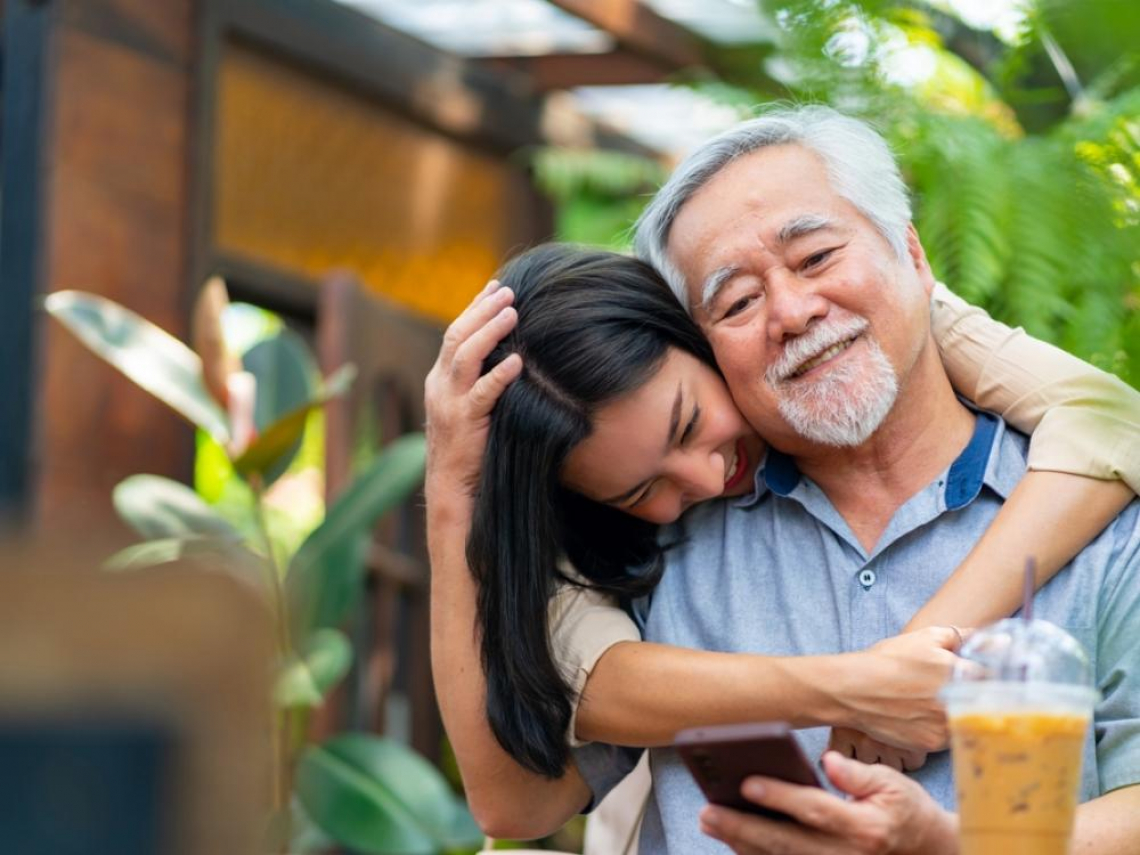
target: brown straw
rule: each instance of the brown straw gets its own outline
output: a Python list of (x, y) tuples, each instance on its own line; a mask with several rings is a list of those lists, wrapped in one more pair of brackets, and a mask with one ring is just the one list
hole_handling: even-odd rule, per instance
[(1033, 599), (1035, 591), (1035, 574), (1036, 566), (1034, 556), (1027, 557), (1025, 566), (1023, 600), (1022, 615), (1023, 620), (1027, 622), (1032, 620), (1033, 616)]

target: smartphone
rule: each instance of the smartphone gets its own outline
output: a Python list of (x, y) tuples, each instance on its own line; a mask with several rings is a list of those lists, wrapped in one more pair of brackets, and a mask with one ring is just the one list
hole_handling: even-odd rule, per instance
[(786, 722), (766, 722), (685, 729), (677, 734), (673, 745), (710, 803), (774, 819), (791, 820), (786, 814), (762, 808), (741, 796), (741, 785), (748, 776), (757, 775), (775, 778), (801, 785), (821, 787), (820, 779)]

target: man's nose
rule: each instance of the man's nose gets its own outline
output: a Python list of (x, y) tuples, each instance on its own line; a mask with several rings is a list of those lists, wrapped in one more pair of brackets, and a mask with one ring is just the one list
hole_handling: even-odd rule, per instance
[(813, 322), (825, 316), (828, 310), (828, 301), (817, 293), (811, 283), (805, 282), (789, 274), (782, 277), (775, 277), (769, 284), (767, 293), (768, 309), (768, 336), (770, 341), (780, 343), (803, 334)]

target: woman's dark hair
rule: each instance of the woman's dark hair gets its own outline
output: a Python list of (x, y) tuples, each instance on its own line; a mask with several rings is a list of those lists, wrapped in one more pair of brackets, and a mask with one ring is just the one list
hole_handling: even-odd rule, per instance
[(564, 245), (543, 245), (514, 258), (499, 273), (500, 282), (514, 291), (519, 323), (485, 361), (485, 372), (513, 352), (522, 355), (523, 373), (506, 388), (493, 413), (467, 553), (468, 562), (479, 585), (478, 616), (489, 722), (499, 743), (524, 767), (553, 778), (562, 775), (568, 760), (567, 732), (572, 710), (571, 689), (552, 658), (547, 629), (548, 603), (560, 584), (581, 582), (564, 576), (559, 565), (565, 557), (590, 586), (626, 599), (649, 592), (659, 579), (662, 565), (656, 527), (563, 488), (560, 475), (571, 451), (590, 434), (597, 410), (636, 390), (653, 377), (672, 346), (715, 366), (710, 347), (654, 269), (634, 258)]

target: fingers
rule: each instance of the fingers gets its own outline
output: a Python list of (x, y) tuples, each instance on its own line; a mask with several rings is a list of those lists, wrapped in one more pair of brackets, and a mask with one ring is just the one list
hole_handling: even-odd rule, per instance
[(927, 752), (919, 750), (912, 750), (910, 751), (902, 751), (901, 754), (903, 766), (903, 771), (912, 772), (919, 770), (924, 766), (928, 755)]
[(865, 738), (854, 741), (854, 759), (863, 764), (874, 764), (879, 763), (882, 756), (882, 750), (883, 746), (870, 739)]
[(846, 728), (837, 727), (832, 730), (829, 740), (828, 749), (836, 751), (846, 757), (853, 757), (855, 754), (855, 743), (853, 737), (854, 732)]
[(498, 282), (493, 280), (450, 325), (445, 333), (440, 354), (440, 360), (449, 364), (457, 349), (477, 330), (483, 327), (513, 300), (513, 292), (508, 288), (500, 288)]
[(951, 652), (956, 651), (960, 645), (960, 638), (958, 630), (954, 627), (948, 626), (933, 626), (920, 631), (924, 635), (938, 647)]
[(904, 763), (901, 751), (886, 746), (882, 746), (881, 750), (877, 752), (877, 763), (898, 772), (902, 772)]
[(725, 843), (738, 855), (790, 855), (797, 852), (806, 855), (823, 855), (839, 851), (810, 829), (801, 828), (785, 822), (779, 822), (721, 807), (709, 805), (700, 812), (700, 827), (702, 832)]
[(843, 756), (849, 758), (853, 756), (861, 762), (871, 764), (880, 764), (901, 772), (905, 767), (907, 761), (913, 754), (920, 753), (898, 748), (881, 742), (871, 737), (860, 734), (854, 741), (855, 752), (838, 751)]
[(451, 376), (464, 388), (472, 386), (479, 377), (485, 359), (516, 325), (518, 318), (517, 312), (511, 306), (505, 306), (476, 330), (455, 350), (451, 365)]
[(480, 418), (489, 414), (506, 388), (521, 372), (523, 365), (522, 358), (516, 353), (512, 353), (500, 362), (495, 367), (476, 382), (469, 397), (472, 408), (472, 416)]
[(824, 770), (830, 780), (838, 789), (858, 799), (865, 798), (887, 788), (897, 773), (881, 765), (867, 765), (844, 757), (834, 752), (827, 752), (823, 758)]
[(879, 741), (863, 733), (844, 728), (836, 728), (832, 732), (828, 748), (847, 758), (853, 758), (865, 764), (882, 764), (898, 771), (920, 767), (925, 760), (925, 754), (920, 751), (914, 751), (896, 747)]
[[(784, 813), (808, 828), (817, 830), (826, 834), (840, 836), (848, 831), (850, 825), (853, 821), (849, 804), (820, 788), (801, 786), (770, 778), (749, 777), (742, 787), (742, 794), (751, 801), (761, 806)], [(847, 762), (863, 768), (869, 768), (853, 761)]]

